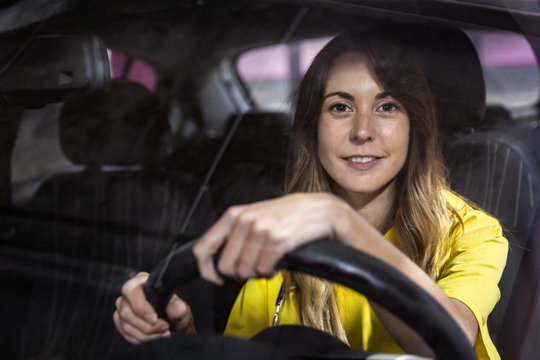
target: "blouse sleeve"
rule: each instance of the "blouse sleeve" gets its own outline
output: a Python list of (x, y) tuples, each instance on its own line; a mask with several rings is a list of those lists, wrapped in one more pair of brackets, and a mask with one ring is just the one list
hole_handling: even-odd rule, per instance
[(448, 296), (456, 299), (468, 306), (478, 321), (479, 330), (475, 348), (479, 358), (497, 359), (499, 356), (489, 336), (487, 325), (487, 318), (500, 298), (498, 284), (506, 263), (508, 248), (508, 242), (503, 236), (501, 227), (498, 221), (482, 211), (470, 208), (466, 205), (466, 211), (460, 211), (463, 222), (463, 227), (456, 231), (449, 244), (449, 255), (442, 265), (436, 282)]

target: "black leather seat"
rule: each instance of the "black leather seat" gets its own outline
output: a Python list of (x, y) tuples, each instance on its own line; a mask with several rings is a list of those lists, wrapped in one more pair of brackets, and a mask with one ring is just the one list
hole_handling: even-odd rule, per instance
[[(75, 98), (63, 105), (60, 122), (61, 147), (66, 157), (83, 168), (51, 176), (39, 188), (27, 208), (34, 217), (28, 219), (19, 232), (17, 246), (25, 249), (25, 253), (35, 258), (35, 267), (26, 280), (30, 287), (26, 309), (28, 316), (21, 333), (22, 358), (68, 354), (76, 359), (91, 359), (104, 358), (107, 353), (127, 344), (117, 333), (112, 322), (115, 298), (120, 294), (121, 284), (137, 271), (151, 269), (164, 255), (181, 233), (200, 235), (215, 219), (209, 195), (203, 195), (196, 209), (190, 209), (202, 184), (191, 174), (164, 170), (161, 165), (166, 159), (168, 126), (166, 118), (160, 110), (158, 98), (140, 85), (118, 80), (112, 83), (112, 89)], [(181, 291), (196, 315), (197, 325), (201, 331), (211, 331), (214, 325), (214, 289), (209, 284), (200, 280), (188, 285)], [(194, 210), (189, 222), (189, 210)]]
[(285, 170), (285, 165), (288, 147), (288, 133), (290, 126), (290, 118), (285, 113), (263, 112), (251, 112), (232, 117), (229, 121), (229, 130), (233, 127), (235, 122), (238, 121), (237, 128), (233, 133), (211, 182), (215, 208), (219, 214), (232, 205), (249, 203), (272, 198), (283, 194)]
[[(235, 115), (229, 119), (226, 135), (222, 141), (220, 149), (216, 149), (215, 154), (223, 153), (215, 165), (215, 171), (209, 181), (214, 207), (218, 215), (232, 205), (245, 204), (277, 197), (283, 194), (285, 165), (288, 146), (288, 133), (290, 126), (290, 119), (286, 114), (270, 112), (252, 112)], [(217, 288), (216, 299), (216, 330), (220, 331), (224, 329), (230, 310), (243, 283), (229, 281), (226, 286)]]
[(456, 191), (466, 196), (488, 212), (500, 220), (510, 246), (506, 268), (500, 283), (501, 298), (490, 316), (489, 323), (491, 334), (503, 357), (519, 359), (519, 352), (524, 344), (529, 328), (527, 322), (536, 312), (536, 301), (540, 288), (540, 271), (525, 270), (529, 267), (539, 267), (540, 257), (535, 257), (533, 248), (538, 247), (539, 235), (534, 229), (535, 222), (539, 222), (538, 212), (540, 201), (540, 173), (534, 159), (526, 147), (510, 135), (497, 132), (472, 133), (451, 144), (448, 149), (452, 186)]
[[(166, 118), (160, 111), (158, 99), (141, 85), (124, 81), (114, 81), (111, 90), (79, 97), (63, 105), (60, 121), (60, 141), (63, 152), (70, 161), (84, 167), (51, 176), (43, 182), (30, 202), (28, 208), (59, 217), (66, 217), (67, 224), (92, 224), (92, 221), (117, 228), (118, 232), (131, 230), (131, 247), (140, 254), (126, 257), (122, 255), (116, 259), (96, 258), (95, 253), (93, 260), (112, 261), (119, 265), (125, 265), (146, 269), (151, 263), (148, 251), (155, 253), (159, 243), (170, 243), (177, 234), (184, 233), (199, 235), (213, 222), (213, 212), (209, 197), (203, 197), (195, 216), (184, 224), (188, 213), (200, 186), (198, 179), (187, 173), (165, 170), (162, 165), (167, 156), (167, 144), (168, 126)], [(93, 247), (83, 250), (90, 253), (104, 251), (109, 248), (111, 239), (106, 244), (95, 240), (78, 245)], [(93, 226), (81, 227), (77, 231), (77, 236), (73, 233), (69, 235), (71, 243), (78, 243), (77, 238), (88, 236), (85, 231), (100, 231)], [(152, 247), (145, 249), (143, 244), (132, 246), (139, 241), (137, 237), (149, 235), (154, 237)], [(146, 251), (144, 258), (140, 255), (141, 250)]]
[(527, 148), (530, 153), (535, 160), (538, 167), (540, 167), (540, 126), (535, 126), (531, 123), (520, 124), (518, 125), (514, 124), (511, 116), (511, 112), (501, 105), (491, 105), (486, 108), (486, 114), (485, 118), (488, 125), (486, 125), (488, 132), (490, 129), (495, 131), (508, 134), (519, 141), (523, 146)]
[(535, 332), (526, 320), (534, 317), (540, 286), (540, 260), (538, 256), (539, 238), (538, 232), (540, 193), (540, 172), (537, 164), (526, 145), (507, 131), (497, 129), (498, 119), (485, 118), (485, 86), (478, 56), (470, 40), (459, 30), (428, 28), (420, 36), (412, 40), (411, 48), (418, 52), (428, 76), (428, 82), (434, 94), (438, 118), (443, 137), (446, 141), (445, 156), (450, 169), (450, 182), (453, 189), (499, 219), (510, 244), (507, 266), (500, 283), (501, 299), (490, 316), (488, 325), (494, 341), (503, 359), (527, 359), (529, 355), (523, 354), (529, 331)]

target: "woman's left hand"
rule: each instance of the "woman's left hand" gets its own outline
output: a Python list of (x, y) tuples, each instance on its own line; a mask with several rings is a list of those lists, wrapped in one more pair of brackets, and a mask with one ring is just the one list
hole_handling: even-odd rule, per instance
[[(336, 223), (353, 210), (344, 201), (329, 193), (296, 193), (278, 198), (247, 205), (233, 206), (206, 232), (194, 248), (201, 277), (218, 284), (222, 284), (223, 280), (220, 274), (237, 279), (245, 279), (255, 277), (269, 277), (274, 274), (277, 262), (286, 254), (299, 246), (322, 237), (331, 237), (335, 235)], [(216, 270), (212, 256), (223, 246)]]

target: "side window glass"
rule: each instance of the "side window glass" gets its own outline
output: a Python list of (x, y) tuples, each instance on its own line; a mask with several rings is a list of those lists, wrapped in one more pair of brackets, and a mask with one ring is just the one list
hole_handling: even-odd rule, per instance
[(241, 54), (238, 58), (236, 65), (238, 74), (256, 105), (260, 110), (277, 111), (288, 111), (290, 97), (318, 51), (332, 38), (326, 37), (284, 44), (275, 45), (254, 49)]
[(488, 105), (501, 105), (510, 110), (514, 116), (522, 116), (533, 107), (538, 100), (540, 94), (539, 87), (539, 75), (537, 59), (529, 43), (521, 34), (505, 32), (469, 31), (467, 33), (473, 42), (478, 52), (483, 69), (486, 87), (486, 100)]
[(113, 79), (125, 79), (142, 84), (151, 91), (156, 91), (157, 76), (153, 67), (149, 64), (142, 60), (134, 58), (125, 54), (119, 52), (111, 51), (109, 56), (111, 65), (111, 73)]
[(13, 205), (18, 206), (23, 205), (30, 199), (42, 180), (49, 174), (71, 168), (75, 166), (64, 155), (60, 147), (58, 135), (58, 120), (61, 109), (61, 103), (47, 105), (40, 109), (28, 109), (23, 112), (23, 116), (11, 156), (11, 176)]

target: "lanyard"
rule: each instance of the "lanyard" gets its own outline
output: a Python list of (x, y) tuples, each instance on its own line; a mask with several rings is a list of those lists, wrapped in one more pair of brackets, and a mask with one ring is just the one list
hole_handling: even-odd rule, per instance
[(277, 325), (278, 323), (280, 310), (282, 305), (283, 297), (283, 285), (281, 285), (278, 295), (277, 299), (276, 300), (275, 311), (272, 323), (272, 327), (278, 326)]

